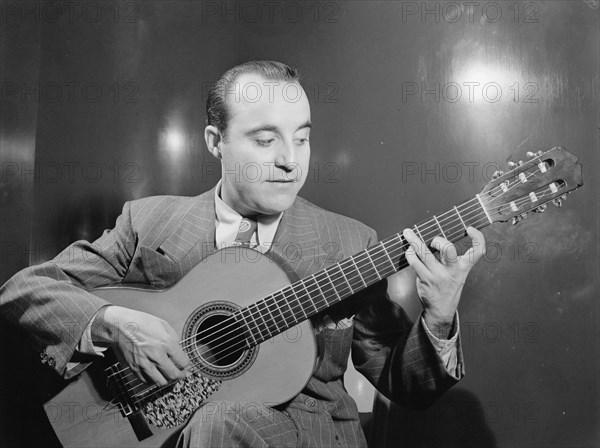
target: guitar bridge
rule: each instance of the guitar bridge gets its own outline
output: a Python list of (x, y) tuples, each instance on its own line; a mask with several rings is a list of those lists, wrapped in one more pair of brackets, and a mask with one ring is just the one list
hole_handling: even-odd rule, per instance
[(123, 370), (117, 361), (105, 369), (107, 380), (107, 384), (109, 388), (113, 393), (120, 411), (123, 416), (127, 418), (138, 440), (141, 441), (152, 436), (152, 431), (139, 405), (131, 394), (131, 389), (126, 386), (132, 381), (126, 379), (131, 373), (127, 375), (123, 375)]
[(123, 370), (117, 362), (105, 369), (107, 380), (107, 385), (114, 395), (118, 406), (123, 416), (127, 417), (139, 411), (139, 407), (132, 398), (126, 386), (127, 382), (123, 374)]

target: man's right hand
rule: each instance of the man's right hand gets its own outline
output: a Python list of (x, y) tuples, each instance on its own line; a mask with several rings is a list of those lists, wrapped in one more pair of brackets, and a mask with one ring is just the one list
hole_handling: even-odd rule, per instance
[(179, 339), (174, 329), (165, 321), (150, 314), (122, 307), (111, 305), (100, 310), (95, 317), (91, 330), (93, 343), (108, 343), (118, 347), (128, 365), (143, 382), (152, 382), (158, 385), (165, 385), (171, 381), (184, 378), (190, 361), (187, 355), (179, 344)]

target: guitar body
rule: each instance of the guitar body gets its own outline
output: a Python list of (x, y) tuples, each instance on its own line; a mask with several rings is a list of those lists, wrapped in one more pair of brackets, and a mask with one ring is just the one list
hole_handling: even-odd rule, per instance
[[(113, 287), (97, 289), (91, 292), (114, 304), (149, 313), (166, 320), (185, 340), (194, 328), (194, 317), (201, 309), (208, 310), (206, 315), (224, 315), (231, 309), (245, 307), (265, 296), (290, 284), (286, 274), (266, 256), (250, 249), (228, 248), (214, 253), (202, 261), (171, 288), (159, 291), (129, 287)], [(221, 401), (239, 402), (240, 406), (258, 404), (273, 406), (289, 400), (301, 391), (310, 378), (314, 369), (317, 353), (314, 334), (310, 321), (306, 320), (241, 355), (239, 362), (225, 362), (217, 376), (222, 382), (217, 391), (211, 394), (204, 406), (215, 406)], [(140, 439), (136, 434), (129, 419), (111, 401), (114, 397), (106, 386), (106, 375), (101, 359), (73, 380), (59, 393), (48, 400), (44, 406), (48, 417), (61, 443), (66, 447), (161, 447), (173, 445), (183, 425), (172, 428), (159, 428), (149, 424), (151, 436)], [(186, 350), (194, 362), (194, 348), (187, 345)], [(130, 327), (122, 331), (135, 331), (135, 323)]]

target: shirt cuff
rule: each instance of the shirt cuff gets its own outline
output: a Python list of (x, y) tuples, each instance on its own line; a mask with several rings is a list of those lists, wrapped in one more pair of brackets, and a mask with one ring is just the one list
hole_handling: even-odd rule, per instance
[[(92, 317), (92, 318), (86, 327), (78, 344), (76, 348), (76, 352), (80, 354), (87, 355), (94, 355), (102, 357), (104, 356), (103, 353), (109, 346), (103, 346), (95, 345), (92, 340), (92, 334), (91, 332), (92, 326), (99, 311)], [(68, 362), (66, 366), (67, 372), (73, 369), (81, 363), (77, 362)]]
[(459, 377), (460, 373), (458, 369), (457, 341), (460, 330), (458, 312), (456, 312), (455, 318), (454, 335), (449, 339), (440, 339), (433, 334), (427, 326), (423, 317), (419, 318), (424, 329), (448, 373), (455, 378)]

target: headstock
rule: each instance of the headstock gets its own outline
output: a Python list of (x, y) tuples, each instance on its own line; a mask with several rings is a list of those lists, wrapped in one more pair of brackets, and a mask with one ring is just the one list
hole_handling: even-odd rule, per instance
[(543, 212), (546, 208), (549, 200), (559, 207), (566, 198), (566, 194), (578, 188), (583, 185), (582, 170), (582, 165), (577, 162), (577, 158), (568, 152), (562, 147), (555, 147), (545, 152), (527, 153), (530, 160), (526, 162), (509, 162), (510, 172), (496, 172), (493, 178), (478, 196), (491, 222), (504, 222), (512, 219), (514, 225), (526, 216), (528, 211)]

